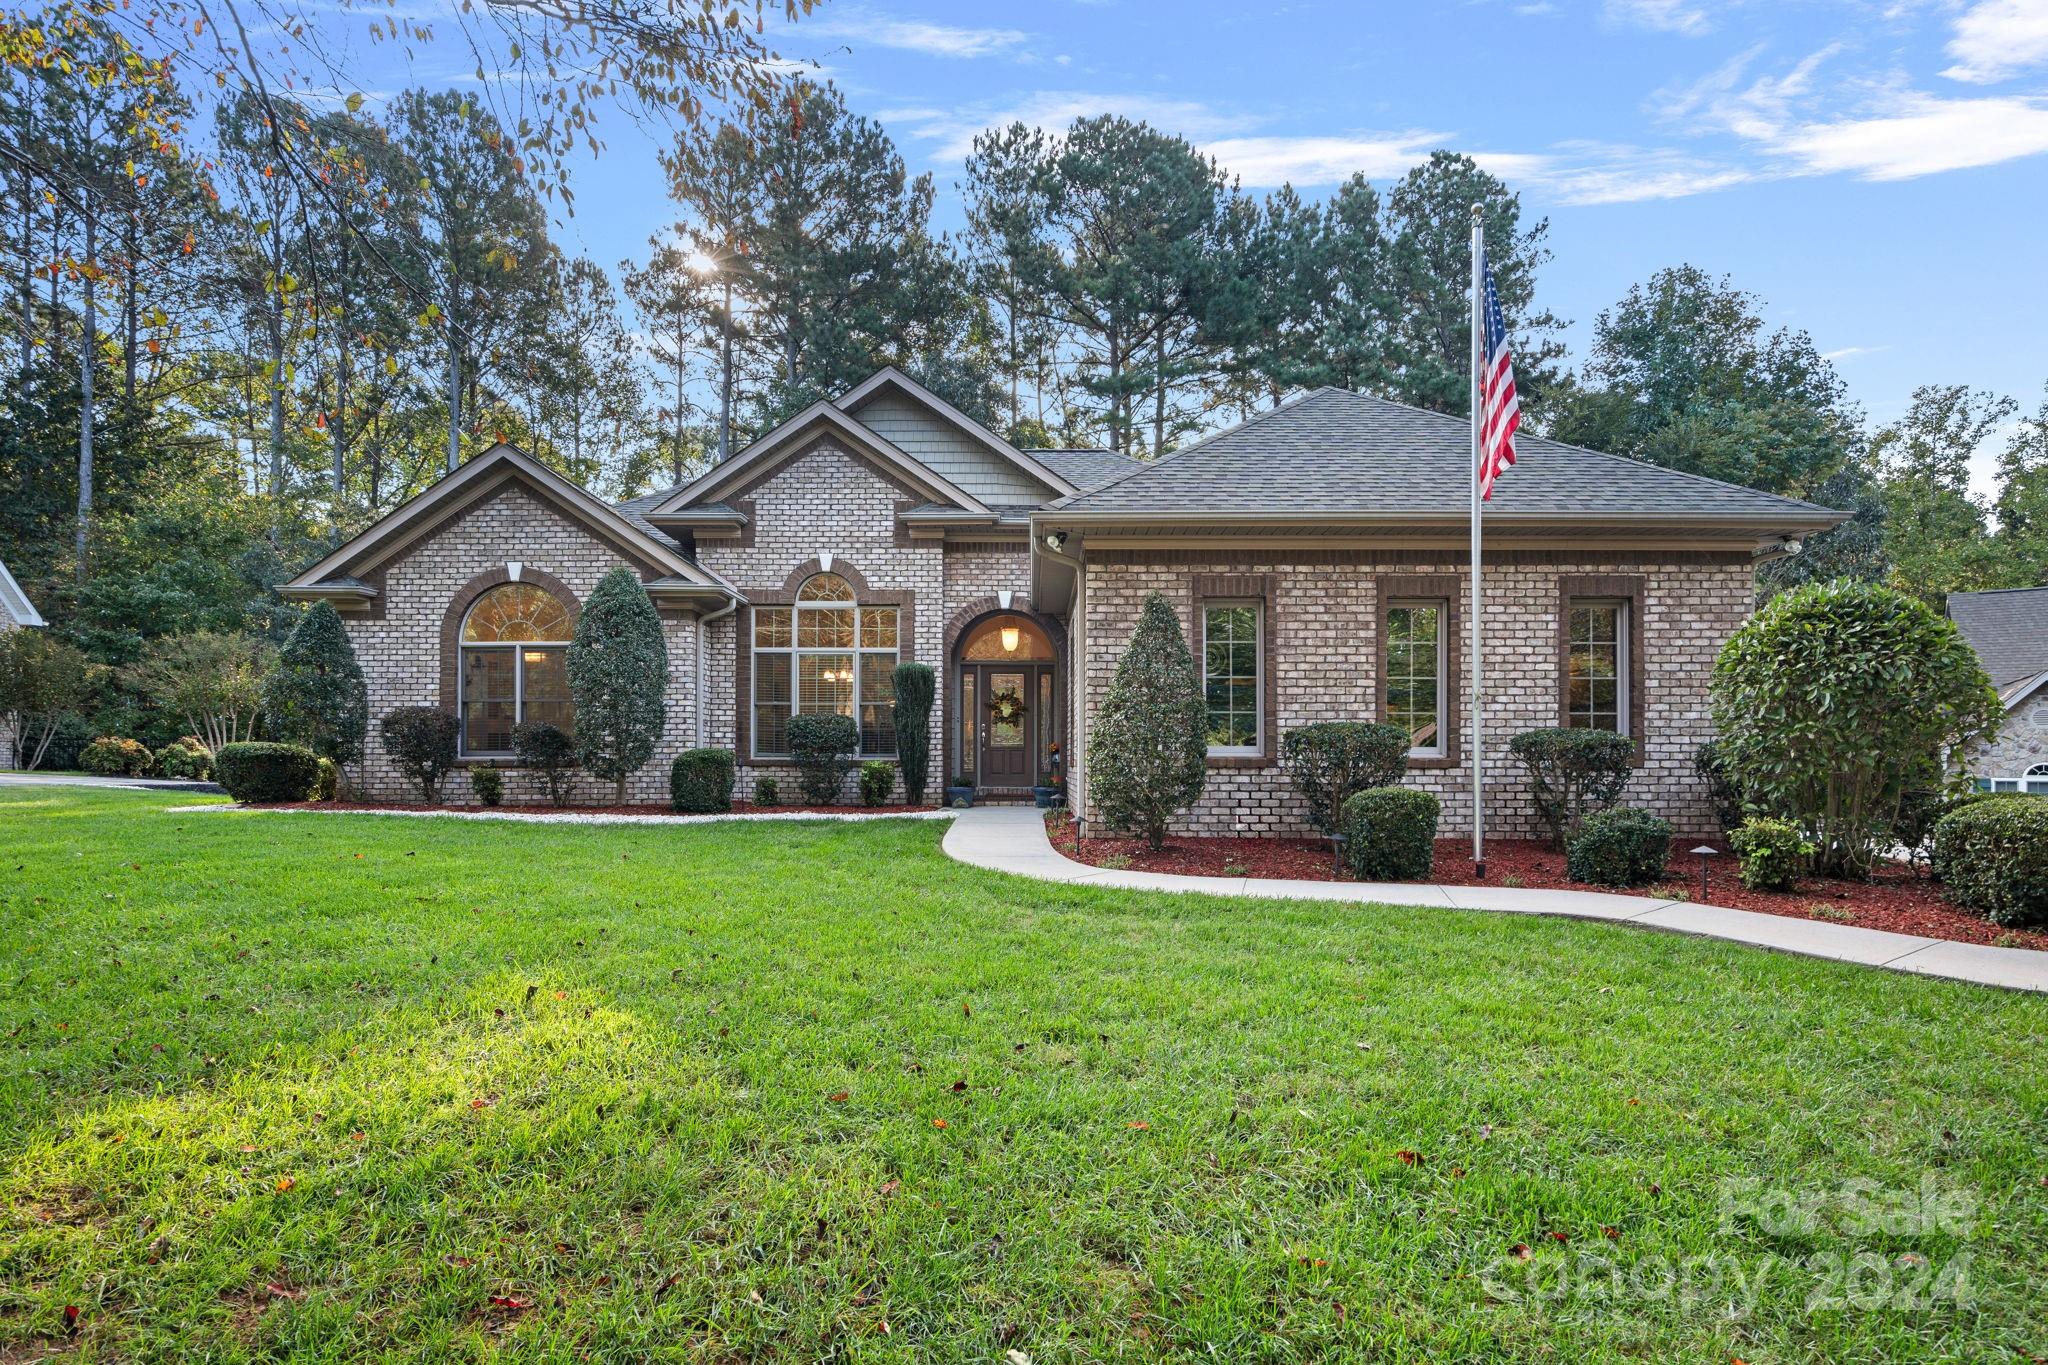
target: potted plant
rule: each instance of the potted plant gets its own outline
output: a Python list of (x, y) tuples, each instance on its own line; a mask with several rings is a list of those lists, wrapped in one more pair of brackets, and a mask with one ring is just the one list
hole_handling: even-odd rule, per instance
[(946, 803), (948, 807), (962, 809), (972, 807), (975, 791), (973, 779), (961, 774), (955, 774), (949, 781), (946, 787)]
[(1055, 742), (1048, 745), (1046, 765), (1039, 774), (1038, 781), (1033, 790), (1037, 807), (1045, 810), (1063, 803), (1063, 781), (1060, 744)]

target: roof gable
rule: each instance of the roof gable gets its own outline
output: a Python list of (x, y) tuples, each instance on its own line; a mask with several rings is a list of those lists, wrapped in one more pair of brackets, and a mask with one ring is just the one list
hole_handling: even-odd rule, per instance
[(24, 627), (43, 627), (46, 623), (4, 563), (0, 561), (0, 613), (4, 613), (5, 620), (0, 620), (0, 625), (9, 624)]
[(916, 457), (993, 503), (1042, 502), (1077, 492), (1079, 488), (1056, 468), (1011, 444), (893, 366), (883, 368), (835, 401), (837, 406), (884, 435)]

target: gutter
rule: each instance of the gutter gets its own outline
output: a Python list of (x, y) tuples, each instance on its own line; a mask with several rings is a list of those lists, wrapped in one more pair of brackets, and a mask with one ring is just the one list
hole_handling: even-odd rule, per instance
[(695, 659), (694, 736), (696, 749), (706, 745), (705, 688), (707, 647), (705, 629), (710, 623), (735, 614), (741, 601), (734, 593), (723, 608), (708, 614), (701, 614), (697, 621)]

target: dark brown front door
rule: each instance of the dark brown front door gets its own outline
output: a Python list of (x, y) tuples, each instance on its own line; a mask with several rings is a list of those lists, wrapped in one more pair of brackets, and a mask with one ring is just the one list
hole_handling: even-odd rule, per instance
[(1039, 702), (1039, 674), (1044, 665), (983, 665), (976, 666), (977, 785), (983, 788), (1025, 788), (1035, 785)]

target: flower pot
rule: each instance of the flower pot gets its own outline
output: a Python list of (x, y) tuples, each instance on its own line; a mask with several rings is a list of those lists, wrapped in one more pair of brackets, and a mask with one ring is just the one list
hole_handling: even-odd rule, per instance
[(946, 802), (949, 808), (964, 809), (972, 806), (976, 788), (970, 785), (962, 786), (949, 785), (946, 789)]
[(1037, 808), (1049, 809), (1062, 803), (1062, 788), (1054, 785), (1040, 785), (1033, 788)]

